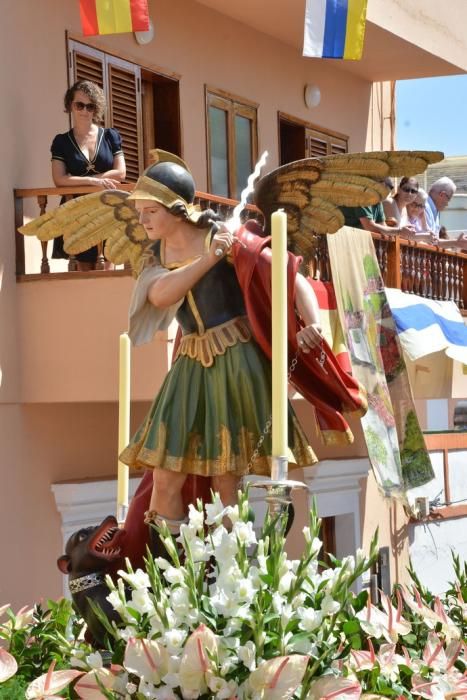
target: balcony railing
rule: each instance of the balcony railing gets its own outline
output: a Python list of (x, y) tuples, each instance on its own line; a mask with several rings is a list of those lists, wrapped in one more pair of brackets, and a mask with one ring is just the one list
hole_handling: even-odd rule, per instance
[[(385, 285), (400, 289), (405, 292), (436, 300), (452, 300), (463, 310), (467, 309), (467, 254), (452, 251), (405, 240), (396, 235), (373, 234), (376, 252)], [(70, 188), (61, 188), (18, 189), (14, 191), (15, 205), (15, 224), (17, 229), (24, 221), (24, 200), (34, 200), (37, 204), (35, 215), (46, 213), (48, 204), (48, 198), (52, 196), (63, 196), (70, 198), (75, 194), (84, 194), (97, 191), (92, 187)], [(24, 237), (16, 231), (16, 272), (19, 280), (30, 279), (51, 275), (48, 253), (48, 242), (41, 242), (42, 258), (37, 273), (26, 274)], [(313, 254), (310, 261), (310, 274), (326, 281), (332, 279), (329, 258), (325, 236), (316, 236)], [(197, 191), (195, 201), (202, 209), (211, 208), (226, 218), (231, 216), (237, 201)], [(240, 218), (262, 218), (260, 213), (253, 205), (247, 205)], [(104, 259), (101, 244), (98, 253), (97, 274), (116, 274), (113, 271), (104, 271)], [(76, 261), (71, 256), (68, 265), (68, 272), (60, 275), (73, 277), (76, 273)], [(134, 184), (120, 186), (123, 190), (132, 191)], [(79, 275), (93, 276), (97, 273), (83, 272)], [(127, 274), (125, 270), (116, 273)]]
[[(42, 258), (37, 271), (26, 275), (25, 237), (16, 230), (25, 222), (24, 212), (26, 200), (35, 200), (37, 207), (31, 217), (38, 216), (46, 213), (50, 197), (63, 197), (67, 200), (78, 194), (87, 194), (96, 192), (96, 187), (71, 187), (20, 189), (14, 189), (15, 223), (16, 258), (16, 276), (22, 282), (25, 276), (29, 279), (51, 274), (49, 255), (49, 241), (41, 242)], [(196, 192), (195, 201), (203, 210), (210, 208), (217, 212), (225, 219), (231, 216), (238, 201), (201, 192)], [(240, 217), (242, 221), (248, 218), (258, 218), (262, 216), (257, 208), (247, 204)], [(96, 268), (99, 272), (104, 271), (105, 263), (103, 252), (103, 245), (101, 242), (98, 246), (98, 254)], [(68, 263), (68, 273), (75, 273), (77, 269), (75, 256), (70, 256)], [(134, 184), (119, 184), (119, 189), (131, 192), (134, 188)], [(106, 270), (107, 273), (111, 272), (115, 275), (115, 271)], [(85, 272), (89, 276), (93, 276), (93, 273)]]

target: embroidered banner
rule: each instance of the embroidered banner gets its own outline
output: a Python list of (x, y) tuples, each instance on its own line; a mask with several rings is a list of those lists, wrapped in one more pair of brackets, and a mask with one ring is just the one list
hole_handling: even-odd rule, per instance
[(393, 496), (402, 495), (405, 489), (423, 485), (434, 477), (433, 470), (416, 414), (407, 373), (395, 325), (386, 296), (370, 232), (344, 227), (338, 233), (327, 236), (329, 253), (339, 314), (349, 350), (353, 374), (364, 386), (368, 393), (368, 413), (361, 419), (370, 460), (379, 485), (386, 495)]
[(80, 0), (80, 12), (83, 35), (87, 36), (140, 31), (148, 31), (149, 25), (148, 0)]
[(307, 57), (331, 58), (357, 60), (361, 59), (363, 48), (365, 32), (367, 0), (306, 0), (303, 55)]

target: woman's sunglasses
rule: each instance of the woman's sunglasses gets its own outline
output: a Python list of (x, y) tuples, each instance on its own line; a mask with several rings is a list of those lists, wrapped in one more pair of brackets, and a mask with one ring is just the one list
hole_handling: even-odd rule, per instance
[(419, 193), (418, 192), (418, 189), (411, 188), (407, 187), (401, 187), (400, 189), (406, 193), (415, 194)]
[(73, 105), (77, 111), (81, 111), (85, 109), (89, 112), (94, 112), (96, 108), (96, 105), (92, 103), (84, 103), (80, 101), (75, 101), (74, 100)]

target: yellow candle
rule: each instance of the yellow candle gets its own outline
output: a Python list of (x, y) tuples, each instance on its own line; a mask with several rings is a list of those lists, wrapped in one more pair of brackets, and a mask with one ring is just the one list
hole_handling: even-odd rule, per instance
[(272, 253), (272, 440), (273, 474), (274, 478), (274, 458), (287, 456), (288, 450), (287, 391), (287, 269), (287, 220), (286, 213), (282, 210), (278, 210), (271, 215)]
[[(128, 335), (125, 333), (120, 335), (119, 342), (119, 418), (118, 441), (118, 450), (119, 454), (128, 445), (130, 437), (130, 340)], [(119, 512), (128, 505), (129, 468), (118, 459), (118, 483), (117, 504)]]

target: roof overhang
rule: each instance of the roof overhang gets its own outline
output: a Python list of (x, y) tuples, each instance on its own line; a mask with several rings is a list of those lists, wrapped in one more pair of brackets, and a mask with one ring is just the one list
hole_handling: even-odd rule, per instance
[[(411, 0), (402, 4), (396, 0), (369, 0), (364, 51), (361, 61), (302, 58), (311, 64), (318, 62), (331, 64), (338, 69), (348, 71), (370, 82), (460, 74), (467, 72), (467, 37), (463, 29), (467, 26), (467, 2), (463, 0), (450, 0), (449, 12), (441, 3), (430, 0)], [(201, 4), (213, 10), (296, 49), (302, 55), (305, 0), (222, 0), (196, 0)], [(242, 46), (241, 28), (239, 28), (239, 51)]]

